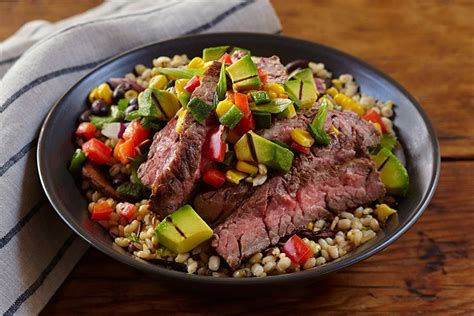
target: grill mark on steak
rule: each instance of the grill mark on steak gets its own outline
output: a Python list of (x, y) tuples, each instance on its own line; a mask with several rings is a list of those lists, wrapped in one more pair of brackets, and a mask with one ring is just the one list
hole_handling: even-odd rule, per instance
[[(150, 206), (152, 210), (163, 216), (170, 214), (183, 205), (192, 197), (200, 180), (202, 167), (210, 163), (201, 156), (202, 147), (208, 132), (212, 127), (200, 124), (194, 120), (192, 114), (188, 112), (183, 119), (183, 127), (180, 135), (176, 131), (177, 117), (172, 118), (163, 129), (155, 134), (146, 162), (140, 165), (138, 174), (142, 182), (153, 190), (150, 199)], [(212, 102), (212, 97), (216, 88), (220, 71), (220, 62), (213, 62), (205, 72), (200, 86), (193, 92), (192, 97), (197, 97), (206, 102)]]

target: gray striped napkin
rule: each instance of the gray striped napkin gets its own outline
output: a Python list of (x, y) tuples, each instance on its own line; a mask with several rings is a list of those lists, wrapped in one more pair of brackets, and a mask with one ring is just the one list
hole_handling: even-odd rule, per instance
[(44, 118), (53, 103), (76, 81), (87, 72), (105, 60), (124, 51), (150, 42), (172, 38), (182, 35), (206, 32), (245, 31), (275, 33), (280, 31), (280, 24), (271, 5), (267, 0), (239, 1), (222, 1), (143, 0), (139, 1), (108, 1), (98, 7), (80, 15), (55, 23), (35, 21), (26, 24), (14, 35), (0, 44), (0, 204), (1, 208), (0, 229), (0, 312), (6, 314), (35, 314), (39, 313), (89, 246), (73, 233), (59, 218), (46, 200), (38, 179), (36, 167), (36, 150), (37, 134)]

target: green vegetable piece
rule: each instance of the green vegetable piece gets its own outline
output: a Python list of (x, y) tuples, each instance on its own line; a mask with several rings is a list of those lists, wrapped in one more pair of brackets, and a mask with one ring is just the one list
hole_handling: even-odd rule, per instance
[(235, 46), (230, 52), (229, 55), (233, 56), (232, 55), (237, 51), (242, 51), (247, 55), (251, 56), (251, 52), (250, 50), (238, 47)]
[(162, 120), (168, 120), (172, 118), (180, 108), (179, 102), (175, 94), (164, 90), (160, 90), (152, 88), (148, 88), (139, 95), (138, 102), (139, 107), (138, 110), (138, 115), (148, 117), (153, 117)]
[(382, 182), (385, 186), (388, 194), (395, 195), (403, 196), (406, 194), (409, 184), (409, 177), (406, 169), (398, 158), (387, 148), (382, 148), (376, 155), (371, 157), (380, 173), (380, 178)]
[(187, 107), (192, 114), (193, 116), (198, 122), (203, 123), (212, 112), (213, 111), (213, 107), (209, 105), (205, 102), (200, 99), (195, 97), (190, 100), (187, 106)]
[(86, 160), (87, 159), (85, 153), (79, 148), (74, 151), (69, 167), (69, 171), (72, 173), (75, 173), (79, 171), (82, 165)]
[(278, 99), (273, 99), (269, 102), (264, 104), (258, 105), (254, 105), (252, 103), (250, 107), (253, 112), (263, 112), (275, 114), (280, 113), (284, 111), (289, 107), (292, 102), (290, 99), (276, 98)]
[(152, 117), (143, 117), (141, 121), (142, 127), (157, 130), (161, 130), (162, 126), (163, 128), (163, 123), (162, 121), (158, 121), (156, 118)]
[(390, 134), (383, 134), (380, 139), (380, 147), (385, 148), (386, 148), (391, 151), (397, 146), (398, 142), (396, 137)]
[(187, 92), (189, 91), (184, 91), (178, 95), (178, 99), (180, 103), (183, 108), (186, 108), (187, 104), (188, 103), (191, 96), (191, 93)]
[(253, 112), (253, 117), (255, 121), (257, 128), (267, 128), (271, 127), (272, 123), (272, 117), (270, 113), (262, 112)]
[(139, 242), (139, 239), (136, 233), (132, 233), (124, 237), (126, 238), (133, 242)]
[(220, 101), (225, 99), (227, 88), (227, 81), (225, 69), (225, 65), (226, 64), (222, 63), (218, 82), (217, 85), (216, 91), (218, 99), (217, 101)]
[(118, 102), (117, 106), (120, 111), (125, 111), (129, 104), (129, 101), (126, 99), (120, 99)]
[(225, 155), (224, 159), (223, 164), (229, 167), (231, 167), (235, 164), (236, 160), (236, 156), (234, 151), (230, 151), (230, 150), (226, 152)]
[(276, 115), (277, 118), (282, 118), (280, 119), (286, 118), (288, 117), (290, 109), (289, 111), (289, 108), (286, 108), (285, 110), (277, 114)]
[(285, 89), (292, 100), (296, 101), (299, 107), (304, 109), (312, 107), (318, 98), (318, 94), (313, 80), (309, 81), (310, 80), (289, 80), (284, 85)]
[(220, 117), (219, 118), (219, 122), (230, 129), (233, 129), (240, 121), (243, 117), (243, 113), (242, 112), (236, 105), (232, 105), (229, 110), (228, 110)]
[(293, 152), (251, 131), (242, 136), (234, 146), (236, 154), (238, 160), (251, 161), (261, 163), (271, 168), (286, 172), (291, 168), (294, 156)]
[(130, 198), (136, 200), (140, 200), (144, 195), (144, 186), (137, 183), (128, 182), (121, 184), (116, 190), (119, 195), (123, 197)]
[(195, 211), (190, 205), (185, 205), (163, 219), (158, 225), (155, 230), (159, 243), (176, 253), (184, 253), (191, 250), (203, 242), (210, 239), (213, 235), (213, 231)]
[(221, 46), (217, 47), (213, 47), (205, 48), (203, 51), (203, 61), (206, 62), (216, 60), (218, 59), (228, 50), (229, 46)]
[(134, 158), (130, 158), (128, 159), (132, 162), (130, 163), (131, 169), (131, 176), (133, 180), (134, 183), (137, 183), (143, 185), (142, 181), (141, 180), (138, 175), (138, 169), (141, 163), (142, 163), (146, 160), (147, 156), (146, 154), (143, 154)]
[(327, 134), (324, 128), (327, 116), (327, 110), (328, 104), (326, 100), (322, 100), (319, 110), (312, 123), (308, 125), (308, 129), (317, 143), (324, 145), (330, 144), (331, 138)]
[(267, 92), (265, 91), (255, 91), (250, 93), (252, 98), (254, 101), (256, 105), (258, 105), (270, 102), (271, 100)]
[(294, 149), (290, 147), (290, 146), (285, 143), (278, 140), (273, 140), (271, 141), (278, 145), (287, 149), (293, 152), (294, 152)]
[(239, 91), (247, 89), (253, 89), (257, 88), (261, 86), (261, 82), (258, 73), (257, 67), (248, 54), (231, 65), (227, 67), (227, 71), (232, 81), (234, 90)]
[(158, 68), (160, 69), (158, 71), (162, 74), (166, 75), (174, 79), (190, 79), (195, 75), (203, 75), (204, 71), (205, 70), (199, 69), (198, 69), (176, 68)]
[(134, 110), (136, 111), (132, 111), (125, 115), (125, 120), (127, 121), (131, 121), (136, 120), (141, 118), (140, 113), (139, 115), (138, 110)]
[(291, 79), (304, 80), (312, 81), (314, 85), (314, 80), (312, 70), (309, 68), (305, 68), (295, 73), (291, 78)]
[(117, 106), (111, 106), (111, 114), (108, 116), (103, 116), (105, 117), (92, 115), (91, 114), (90, 119), (91, 123), (93, 123), (98, 129), (102, 129), (104, 125), (110, 123), (120, 121), (123, 117), (123, 111), (120, 111)]

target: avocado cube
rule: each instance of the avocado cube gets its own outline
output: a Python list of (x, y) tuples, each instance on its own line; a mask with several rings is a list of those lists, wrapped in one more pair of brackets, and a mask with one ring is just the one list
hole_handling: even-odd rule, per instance
[(293, 152), (251, 131), (242, 136), (234, 146), (236, 154), (238, 160), (258, 162), (263, 164), (269, 167), (280, 171), (287, 172), (291, 168), (294, 156)]
[(261, 83), (258, 73), (257, 67), (249, 55), (246, 55), (231, 65), (226, 68), (227, 72), (231, 78), (234, 90), (239, 91), (249, 89), (254, 89), (260, 87)]
[(300, 108), (311, 108), (314, 104), (318, 98), (318, 94), (313, 80), (305, 80), (298, 79), (294, 80), (287, 81), (284, 85), (285, 89), (288, 93), (290, 98), (296, 102)]
[(306, 68), (299, 71), (292, 76), (292, 79), (305, 80), (311, 81), (314, 83), (313, 73), (311, 69), (310, 68)]
[(371, 157), (380, 173), (380, 178), (382, 182), (385, 186), (388, 194), (405, 196), (409, 183), (409, 177), (406, 169), (401, 162), (390, 150), (386, 148), (382, 148), (376, 155)]
[(220, 58), (227, 50), (230, 47), (228, 46), (220, 46), (218, 47), (213, 47), (205, 48), (203, 51), (203, 61), (206, 62), (216, 60)]
[(184, 253), (191, 250), (203, 242), (211, 238), (213, 233), (212, 230), (193, 209), (190, 205), (185, 205), (168, 216), (156, 227), (155, 232), (158, 239), (159, 243), (176, 253)]
[(178, 99), (175, 94), (172, 93), (165, 90), (160, 90), (152, 88), (148, 88), (139, 95), (138, 102), (139, 107), (138, 110), (138, 114), (141, 116), (150, 117), (154, 117), (163, 120), (168, 120), (172, 118), (180, 108), (180, 104)]

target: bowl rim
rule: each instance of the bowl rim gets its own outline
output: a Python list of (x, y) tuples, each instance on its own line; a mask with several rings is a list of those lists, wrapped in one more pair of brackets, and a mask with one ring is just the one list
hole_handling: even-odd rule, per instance
[[(77, 234), (95, 248), (112, 258), (139, 270), (152, 274), (181, 281), (193, 282), (197, 284), (239, 286), (259, 286), (271, 283), (287, 284), (310, 279), (315, 280), (336, 271), (344, 269), (369, 257), (379, 252), (397, 240), (417, 221), (429, 204), (435, 192), (439, 180), (441, 159), (439, 145), (434, 129), (426, 114), (415, 98), (400, 84), (392, 78), (375, 67), (360, 59), (334, 48), (315, 42), (287, 36), (272, 34), (240, 32), (228, 32), (224, 33), (212, 33), (182, 36), (163, 41), (159, 41), (143, 45), (123, 52), (103, 62), (84, 75), (59, 98), (47, 113), (40, 130), (37, 149), (37, 165), (40, 182), (49, 201), (62, 220)], [(78, 224), (69, 212), (63, 212), (59, 202), (54, 197), (54, 185), (46, 171), (47, 162), (44, 158), (43, 149), (46, 140), (44, 136), (50, 124), (53, 114), (62, 103), (63, 99), (81, 83), (97, 70), (125, 56), (140, 50), (145, 50), (162, 43), (181, 41), (188, 39), (211, 38), (228, 38), (233, 36), (237, 37), (245, 36), (294, 41), (297, 44), (315, 46), (330, 53), (358, 64), (383, 78), (402, 93), (412, 104), (422, 119), (429, 134), (434, 158), (433, 162), (432, 175), (427, 192), (422, 198), (418, 205), (408, 217), (405, 225), (397, 227), (385, 240), (377, 243), (365, 251), (357, 255), (326, 264), (315, 269), (261, 278), (218, 278), (185, 273), (160, 266), (141, 262), (130, 255), (120, 253), (95, 241), (93, 237), (83, 228)]]

